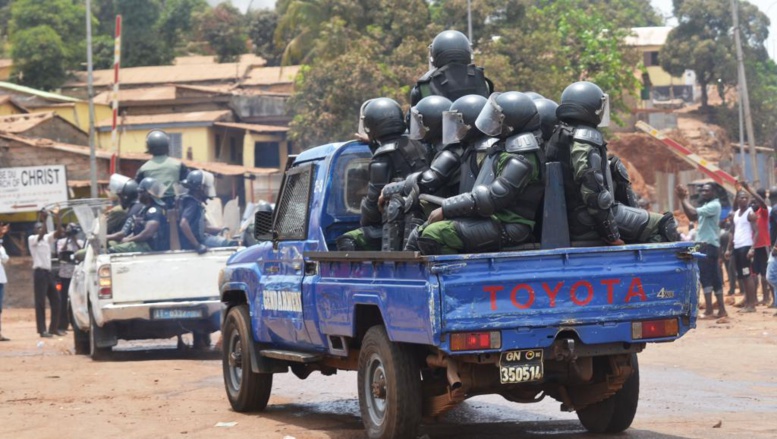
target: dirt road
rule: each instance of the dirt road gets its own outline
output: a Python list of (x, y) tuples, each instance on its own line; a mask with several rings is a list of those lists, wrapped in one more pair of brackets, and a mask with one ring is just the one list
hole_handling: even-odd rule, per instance
[[(34, 317), (31, 309), (6, 309), (3, 315), (3, 334), (13, 340), (0, 344), (0, 438), (259, 438), (363, 438), (356, 393), (356, 373), (340, 373), (332, 378), (314, 374), (303, 382), (290, 374), (276, 375), (269, 409), (261, 414), (244, 415), (231, 411), (223, 390), (220, 352), (177, 351), (174, 339), (162, 342), (120, 343), (112, 362), (93, 362), (87, 357), (73, 355), (72, 338), (40, 339), (35, 332)], [(777, 318), (760, 306), (758, 314), (735, 316), (730, 324), (721, 325), (701, 320), (698, 328), (676, 343), (650, 346), (640, 357), (642, 380), (640, 406), (633, 427), (621, 438), (777, 438)], [(558, 403), (549, 399), (534, 405), (513, 404), (499, 397), (479, 397), (469, 400), (447, 416), (443, 423), (423, 426), (422, 433), (430, 438), (490, 438), (521, 437), (586, 438), (601, 437), (586, 434), (573, 414), (560, 412)]]

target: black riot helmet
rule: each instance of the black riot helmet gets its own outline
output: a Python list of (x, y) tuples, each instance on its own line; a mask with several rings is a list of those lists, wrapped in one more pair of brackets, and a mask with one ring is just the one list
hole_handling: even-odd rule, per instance
[(188, 173), (187, 177), (181, 183), (184, 187), (190, 191), (201, 191), (205, 183), (205, 178), (203, 173), (201, 170), (195, 169)]
[(169, 155), (169, 137), (164, 131), (158, 130), (154, 130), (149, 132), (146, 138), (146, 142), (147, 152), (155, 156), (162, 155)]
[(138, 195), (138, 184), (135, 180), (129, 179), (123, 186), (118, 194), (122, 204), (125, 208), (129, 206), (137, 199)]
[(570, 84), (563, 92), (561, 96), (561, 102), (556, 113), (559, 120), (566, 121), (572, 120), (597, 126), (601, 122), (607, 103), (607, 98), (603, 91), (596, 84), (585, 81)]
[(472, 58), (473, 52), (470, 41), (463, 33), (453, 30), (447, 30), (440, 33), (434, 38), (430, 47), (430, 62), (433, 67), (439, 68), (451, 63), (466, 64), (472, 63)]
[(536, 131), (540, 129), (540, 117), (534, 102), (530, 97), (523, 93), (514, 91), (499, 93), (494, 93), (489, 97), (488, 102), (474, 124), (487, 135), (494, 137), (506, 138), (519, 133)]
[(558, 103), (546, 98), (541, 98), (539, 99), (534, 99), (534, 103), (540, 116), (542, 135), (543, 139), (547, 141), (553, 135), (554, 128), (558, 121), (556, 114), (556, 110), (558, 107)]
[(475, 122), (478, 116), (487, 102), (486, 98), (481, 95), (465, 95), (452, 103), (448, 111), (443, 112), (443, 144), (449, 144), (461, 142), (468, 142), (484, 134), (475, 126)]
[(406, 131), (405, 117), (399, 104), (393, 99), (383, 97), (371, 100), (364, 109), (363, 120), (364, 131), (373, 142), (400, 136)]
[(426, 142), (437, 142), (441, 140), (442, 136), (442, 116), (443, 112), (449, 110), (452, 103), (449, 99), (441, 96), (429, 96), (420, 100), (410, 111), (409, 138)]

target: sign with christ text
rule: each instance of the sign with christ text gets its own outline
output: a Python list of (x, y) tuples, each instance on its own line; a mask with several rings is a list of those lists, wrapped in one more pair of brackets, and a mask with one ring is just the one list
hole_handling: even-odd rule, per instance
[(37, 211), (47, 205), (68, 200), (68, 191), (65, 166), (61, 165), (48, 165), (44, 166), (5, 168), (0, 168), (0, 213), (12, 213)]

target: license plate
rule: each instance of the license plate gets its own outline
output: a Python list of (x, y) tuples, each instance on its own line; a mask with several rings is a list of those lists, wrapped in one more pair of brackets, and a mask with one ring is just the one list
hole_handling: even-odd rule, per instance
[(543, 349), (532, 349), (528, 350), (509, 351), (501, 354), (499, 363), (500, 371), (500, 382), (503, 384), (508, 384), (532, 382), (542, 380), (544, 376), (543, 353)]
[(203, 318), (203, 309), (165, 308), (157, 308), (152, 310), (152, 319), (158, 319), (162, 320), (167, 319), (198, 319)]

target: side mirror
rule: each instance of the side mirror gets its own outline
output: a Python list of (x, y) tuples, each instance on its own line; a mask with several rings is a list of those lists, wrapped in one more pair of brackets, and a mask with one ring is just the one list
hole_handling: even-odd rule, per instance
[(273, 221), (273, 212), (263, 211), (259, 211), (255, 213), (254, 224), (254, 238), (258, 241), (268, 241), (273, 239), (272, 225)]

